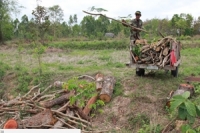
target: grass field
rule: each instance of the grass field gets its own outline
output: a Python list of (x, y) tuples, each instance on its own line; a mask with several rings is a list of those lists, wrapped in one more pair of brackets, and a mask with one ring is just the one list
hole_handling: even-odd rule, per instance
[[(144, 77), (139, 77), (135, 76), (135, 69), (126, 67), (125, 63), (129, 62), (128, 44), (123, 44), (124, 48), (118, 47), (122, 42), (117, 44), (118, 49), (114, 49), (114, 44), (111, 42), (112, 47), (104, 48), (100, 48), (101, 50), (97, 48), (88, 49), (86, 48), (77, 47), (73, 49), (71, 45), (69, 49), (66, 45), (62, 45), (63, 47), (48, 49), (42, 55), (42, 72), (43, 70), (42, 78), (38, 74), (38, 62), (36, 57), (33, 53), (33, 50), (29, 48), (23, 49), (19, 52), (18, 47), (5, 46), (0, 49), (0, 77), (1, 81), (0, 86), (1, 90), (0, 93), (1, 98), (11, 98), (19, 93), (27, 92), (30, 87), (37, 84), (39, 78), (43, 80), (43, 85), (49, 86), (48, 85), (57, 80), (66, 81), (72, 77), (86, 74), (94, 76), (98, 71), (106, 75), (112, 75), (117, 79), (117, 83), (112, 101), (103, 107), (103, 113), (96, 113), (95, 117), (93, 117), (93, 125), (99, 129), (105, 129), (114, 132), (131, 132), (147, 133), (145, 132), (159, 133), (172, 118), (174, 115), (169, 113), (165, 107), (166, 98), (171, 90), (176, 90), (180, 83), (185, 83), (184, 78), (191, 75), (200, 76), (200, 45), (199, 41), (194, 42), (188, 41), (182, 41), (184, 47), (181, 51), (181, 64), (179, 68), (179, 73), (178, 78), (173, 78), (170, 73), (165, 73), (165, 71), (161, 70), (154, 72), (147, 70)], [(192, 100), (196, 102), (200, 101), (198, 92)], [(195, 82), (194, 86), (199, 86), (199, 84)], [(58, 42), (54, 44), (64, 44)], [(95, 48), (95, 45), (91, 46)]]

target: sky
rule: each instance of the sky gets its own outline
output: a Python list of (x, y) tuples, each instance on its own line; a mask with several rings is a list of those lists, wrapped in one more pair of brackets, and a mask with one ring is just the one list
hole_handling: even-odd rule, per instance
[(116, 18), (114, 19), (124, 16), (128, 16), (130, 13), (134, 19), (135, 15), (134, 14), (138, 9), (142, 14), (141, 19), (144, 21), (148, 19), (159, 18), (157, 19), (162, 19), (166, 18), (171, 19), (174, 14), (178, 14), (183, 13), (191, 14), (193, 17), (197, 19), (200, 15), (200, 0), (37, 0), (18, 0), (19, 4), (25, 7), (21, 9), (21, 13), (14, 17), (16, 17), (20, 19), (25, 13), (29, 18), (29, 19), (33, 17), (31, 14), (37, 5), (37, 3), (40, 5), (47, 7), (52, 7), (50, 6), (58, 5), (63, 9), (64, 13), (64, 21), (68, 22), (70, 14), (71, 15), (77, 14), (78, 22), (80, 22), (86, 14), (82, 12), (83, 10), (88, 11), (89, 7), (95, 6), (95, 8), (102, 8), (108, 10), (107, 12), (101, 12), (104, 14), (109, 17)]

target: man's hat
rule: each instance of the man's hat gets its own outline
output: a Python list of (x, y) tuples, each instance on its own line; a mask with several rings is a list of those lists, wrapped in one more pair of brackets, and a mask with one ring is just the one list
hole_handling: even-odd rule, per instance
[(141, 12), (140, 11), (136, 11), (135, 14), (135, 15), (139, 14), (137, 15), (141, 15)]

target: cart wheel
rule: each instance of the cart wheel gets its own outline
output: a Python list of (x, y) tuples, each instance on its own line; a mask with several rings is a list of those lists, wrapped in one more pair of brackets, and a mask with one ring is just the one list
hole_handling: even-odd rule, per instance
[(136, 71), (136, 75), (139, 76), (144, 76), (145, 72), (145, 69), (139, 68), (137, 68)]
[(171, 75), (175, 77), (178, 77), (178, 68), (177, 66), (175, 70), (171, 70)]

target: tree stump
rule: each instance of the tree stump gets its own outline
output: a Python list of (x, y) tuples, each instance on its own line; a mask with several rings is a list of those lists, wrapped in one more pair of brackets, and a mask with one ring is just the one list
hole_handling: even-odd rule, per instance
[(178, 95), (182, 95), (184, 92), (189, 91), (190, 92), (190, 96), (191, 98), (194, 94), (194, 87), (192, 85), (188, 84), (180, 84), (177, 90), (175, 91), (171, 91), (169, 95), (169, 98), (166, 103), (166, 106), (170, 107), (170, 101), (172, 97)]
[(194, 96), (194, 87), (192, 85), (188, 84), (180, 84), (178, 88), (172, 95), (172, 97), (176, 95), (182, 95), (184, 92), (189, 91), (190, 93), (190, 98), (193, 94)]
[(103, 87), (100, 93), (100, 99), (105, 102), (109, 102), (111, 99), (113, 92), (114, 86), (116, 81), (115, 81), (114, 77), (107, 77), (104, 79), (103, 86)]

